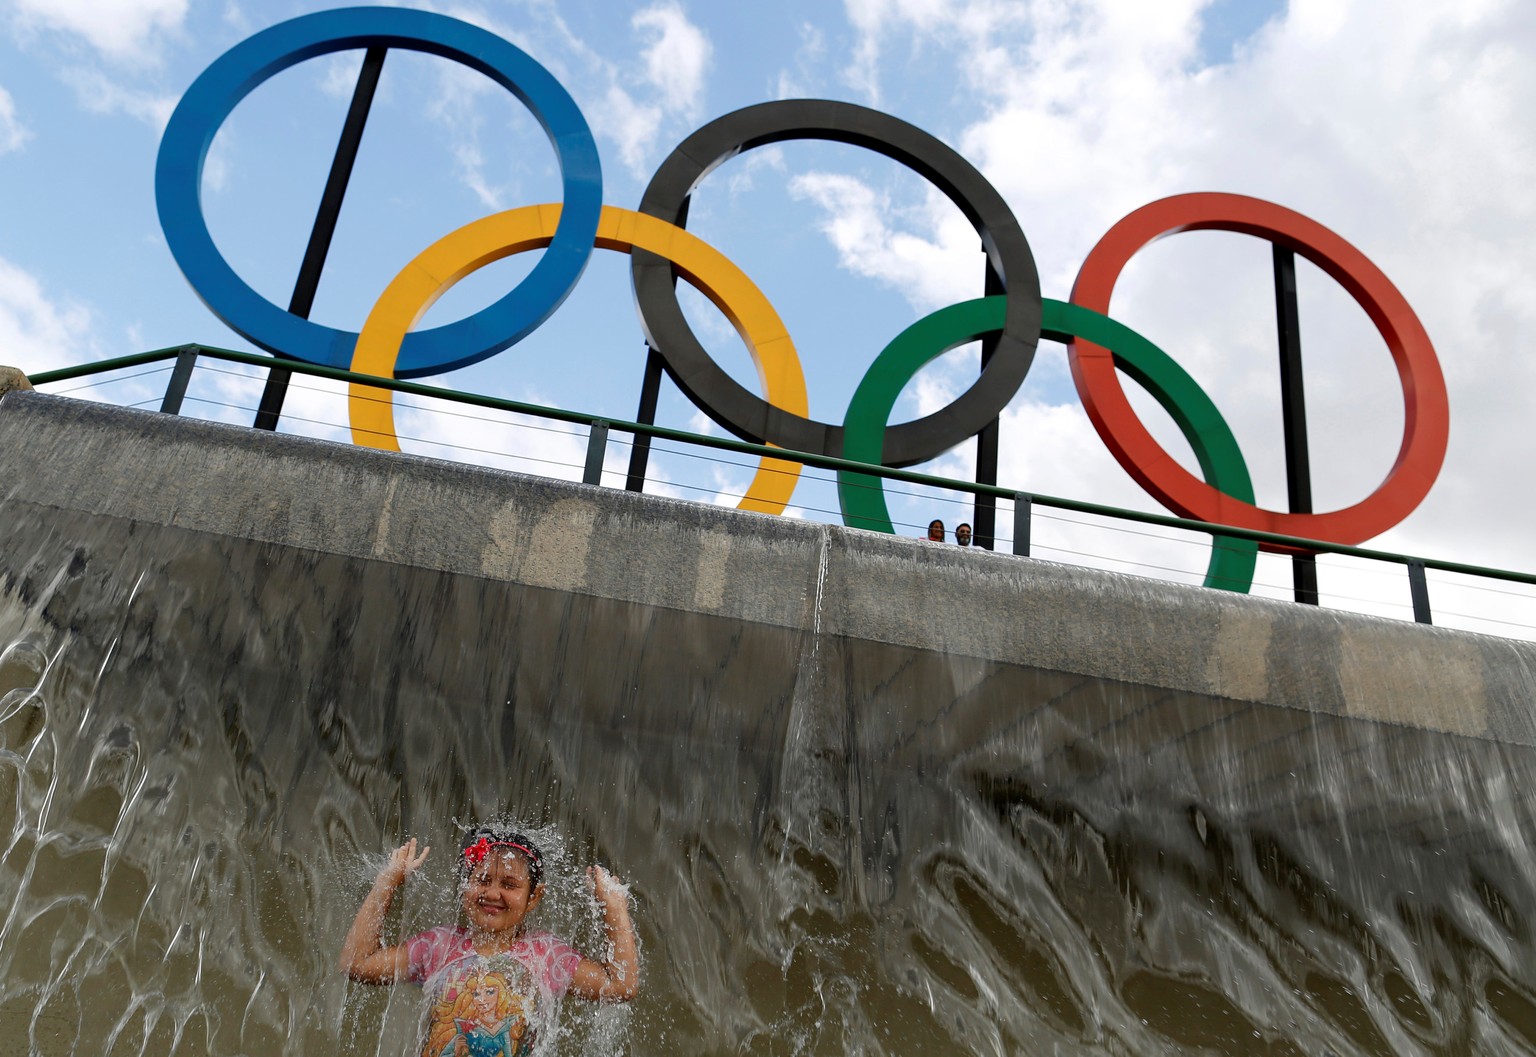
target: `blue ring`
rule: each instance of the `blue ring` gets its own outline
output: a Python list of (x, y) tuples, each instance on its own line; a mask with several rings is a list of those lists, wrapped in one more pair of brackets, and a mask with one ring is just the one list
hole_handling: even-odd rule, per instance
[(552, 141), (562, 173), (564, 205), (554, 238), (528, 276), (500, 300), (459, 321), (406, 336), (395, 375), (410, 378), (458, 368), (490, 357), (527, 336), (559, 307), (579, 279), (592, 253), (602, 204), (601, 169), (596, 145), (588, 124), (568, 92), (548, 71), (510, 42), (470, 24), (432, 12), (400, 8), (360, 7), (319, 12), (278, 24), (239, 43), (210, 65), (185, 93), (168, 123), (157, 158), (155, 189), (160, 223), (178, 267), (210, 310), (236, 332), (263, 349), (311, 363), (342, 368), (349, 366), (358, 333), (326, 327), (291, 314), (257, 293), (234, 272), (214, 244), (201, 206), (202, 165), (215, 134), (237, 104), (267, 78), (306, 59), (344, 50), (383, 46), (414, 50), (450, 59), (486, 75), (526, 104)]

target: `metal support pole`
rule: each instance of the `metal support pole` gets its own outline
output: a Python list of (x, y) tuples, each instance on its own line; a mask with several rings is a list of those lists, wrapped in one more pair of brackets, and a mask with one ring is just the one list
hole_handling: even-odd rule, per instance
[[(1275, 243), (1272, 248), (1279, 347), (1280, 379), (1289, 508), (1292, 513), (1312, 513), (1310, 468), (1300, 344), (1294, 252)], [(1297, 554), (1292, 557), (1294, 592), (1296, 602), (1314, 605), (1319, 603), (1315, 554)]]
[(1018, 556), (1029, 556), (1031, 544), (1032, 497), (1024, 493), (1016, 493), (1014, 497), (1014, 514), (1013, 553)]
[(609, 432), (609, 422), (597, 419), (591, 426), (582, 483), (590, 485), (600, 485), (603, 471)]
[[(654, 425), (663, 369), (661, 356), (648, 345), (646, 363), (636, 421), (646, 425)], [(634, 434), (625, 489), (635, 492), (643, 492), (648, 466), (648, 459), (651, 447), (650, 434)]]
[[(293, 293), (288, 311), (304, 319), (309, 318), (325, 261), (387, 51), (385, 47), (375, 46), (367, 49)], [(262, 395), (254, 425), (257, 429), (276, 430), (291, 374), (288, 370), (275, 366), (270, 372)]]
[(160, 409), (161, 413), (179, 415), (198, 356), (198, 349), (194, 346), (186, 346), (178, 351), (175, 364)]
[(1433, 624), (1428, 592), (1425, 564), (1418, 560), (1410, 560), (1407, 564), (1408, 574), (1415, 621), (1422, 624)]
[[(663, 358), (648, 342), (646, 364), (639, 405), (635, 421), (645, 425), (654, 425), (663, 367)], [(651, 447), (651, 437), (647, 435), (635, 435), (626, 482), (626, 490), (642, 492), (648, 468), (648, 460)], [(691, 204), (691, 197), (685, 198), (679, 211), (676, 226), (685, 228)], [(675, 288), (677, 278), (675, 266), (672, 272), (672, 281)]]
[[(996, 485), (998, 472), (999, 432), (999, 419), (993, 418), (977, 435), (976, 480), (978, 484)], [(990, 550), (995, 549), (996, 519), (996, 500), (993, 495), (976, 494), (973, 506), (973, 545)], [(1005, 292), (1004, 285), (988, 257), (984, 278), (984, 296), (1000, 295)], [(981, 339), (981, 369), (984, 373), (1000, 340), (1000, 334), (993, 334)]]

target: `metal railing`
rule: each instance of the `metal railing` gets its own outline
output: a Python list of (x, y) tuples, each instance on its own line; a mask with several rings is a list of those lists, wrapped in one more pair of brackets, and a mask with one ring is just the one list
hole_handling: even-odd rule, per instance
[(609, 435), (614, 431), (758, 457), (795, 461), (805, 466), (870, 475), (884, 479), (1012, 501), (1014, 505), (1012, 554), (1030, 556), (1033, 508), (1040, 507), (1266, 544), (1291, 552), (1329, 554), (1400, 565), (1405, 568), (1415, 622), (1433, 623), (1426, 574), (1428, 570), (1536, 586), (1536, 574), (1519, 572), (1286, 535), (1034, 493), (759, 444), (448, 389), (238, 351), (199, 345), (189, 345), (155, 350), (31, 375), (33, 385), (43, 385), (175, 359), (174, 365), (159, 411), (179, 415), (198, 358), (205, 357), (269, 369), (279, 365), (285, 371), (412, 395), (585, 426), (589, 433), (582, 482), (600, 486)]

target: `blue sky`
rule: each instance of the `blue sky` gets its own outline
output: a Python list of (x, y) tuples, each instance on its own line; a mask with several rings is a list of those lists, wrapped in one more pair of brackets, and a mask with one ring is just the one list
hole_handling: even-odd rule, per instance
[[(1536, 369), (1519, 352), (1536, 316), (1528, 241), (1536, 141), (1527, 113), (1536, 18), (1514, 1), (1466, 5), (1327, 2), (988, 0), (857, 0), (768, 4), (490, 1), (424, 6), (477, 23), (515, 42), (563, 81), (597, 134), (607, 203), (634, 208), (654, 168), (687, 133), (728, 110), (776, 98), (817, 95), (879, 107), (953, 144), (999, 187), (1029, 236), (1046, 296), (1065, 298), (1088, 250), (1121, 215), (1164, 195), (1207, 189), (1255, 195), (1305, 213), (1355, 243), (1402, 289), (1434, 339), (1451, 393), (1452, 438), (1444, 472), (1426, 502), (1378, 546), (1528, 570), (1526, 474), (1532, 427), (1524, 406)], [(200, 304), (172, 261), (154, 214), (153, 165), (163, 124), (185, 87), (222, 52), (258, 29), (327, 5), (183, 0), (0, 0), (0, 359), (31, 371), (189, 341), (249, 348)], [(689, 227), (741, 265), (780, 310), (805, 364), (814, 416), (836, 421), (878, 349), (921, 314), (980, 293), (981, 258), (964, 218), (909, 171), (852, 148), (792, 142), (728, 161), (696, 191)], [(515, 98), (443, 61), (391, 52), (314, 314), (321, 321), (355, 330), (391, 275), (431, 240), (487, 213), (560, 196), (550, 145)], [(1285, 504), (1267, 245), (1241, 236), (1200, 232), (1162, 241), (1136, 257), (1117, 290), (1113, 314), (1167, 348), (1213, 397), (1238, 434), (1265, 506)], [(357, 55), (313, 60), (271, 79), (238, 108), (214, 143), (203, 190), (210, 226), (226, 258), (263, 295), (286, 304), (358, 66)], [(1304, 264), (1300, 281), (1317, 506), (1336, 509), (1368, 495), (1391, 466), (1402, 430), (1402, 397), (1389, 358), (1362, 313), (1333, 282)], [(525, 343), (439, 381), (460, 388), (631, 418), (644, 357), (624, 256), (598, 252), (565, 306)], [(1108, 454), (1080, 408), (1061, 347), (1046, 343), (1004, 419), (1002, 481), (1021, 489), (1157, 510)], [(509, 462), (468, 450), (461, 457), (569, 475), (554, 462), (580, 462), (580, 440), (410, 412), (400, 419), (410, 450), (511, 449), (552, 463)], [(1198, 580), (1201, 548), (1118, 536), (1059, 521), (1036, 530), (1046, 555)], [(975, 350), (957, 350), (922, 372), (896, 410), (901, 420), (939, 408), (975, 377)], [(433, 308), (439, 323), (484, 305), (528, 269), (525, 257), (488, 267)], [(745, 471), (662, 459), (660, 490), (692, 497), (745, 484)], [(191, 412), (237, 422), (257, 390), (236, 376), (200, 377)], [(721, 363), (748, 386), (756, 376), (722, 316), (695, 297), (688, 314)], [(332, 394), (307, 390), (294, 395), (290, 428), (336, 437), (343, 410)], [(904, 522), (964, 516), (939, 496), (893, 503)], [(714, 429), (667, 384), (660, 421), (685, 428)], [(1150, 401), (1137, 402), (1154, 433), (1181, 459), (1190, 453)], [(1336, 573), (1339, 595), (1371, 594), (1374, 574)], [(969, 445), (926, 467), (956, 477), (970, 470)], [(832, 503), (828, 491), (809, 485), (795, 500), (809, 517)], [(1400, 610), (1406, 593), (1391, 573), (1378, 592)], [(118, 386), (114, 399), (149, 399), (147, 380)], [(1477, 596), (1449, 606), (1483, 611), (1498, 601)], [(1287, 572), (1271, 562), (1260, 577), (1283, 586)]]

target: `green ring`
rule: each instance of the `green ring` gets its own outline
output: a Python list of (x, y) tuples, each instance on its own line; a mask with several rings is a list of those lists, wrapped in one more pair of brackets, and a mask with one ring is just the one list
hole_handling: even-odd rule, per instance
[[(1043, 298), (1043, 338), (1065, 343), (1078, 336), (1112, 351), (1116, 365), (1150, 393), (1178, 425), (1193, 450), (1207, 484), (1250, 505), (1254, 500), (1253, 484), (1234, 435), (1209, 397), (1171, 357), (1138, 333), (1111, 318), (1070, 303)], [(901, 390), (922, 367), (945, 352), (1001, 329), (1006, 297), (992, 296), (945, 307), (915, 322), (886, 346), (859, 384), (845, 416), (843, 458), (880, 466), (887, 424)], [(843, 470), (838, 475), (839, 499), (845, 525), (893, 534), (882, 478)], [(1258, 549), (1256, 542), (1215, 535), (1204, 586), (1244, 593), (1252, 587)]]

